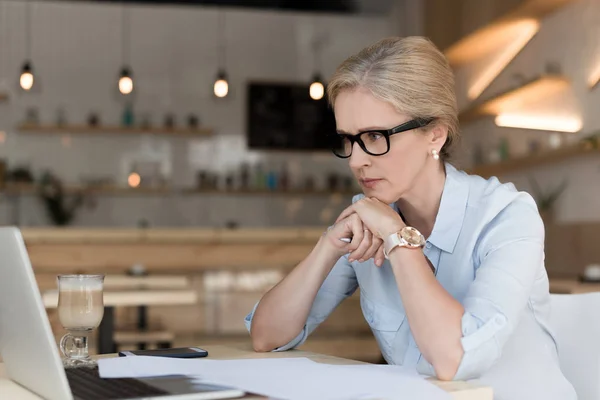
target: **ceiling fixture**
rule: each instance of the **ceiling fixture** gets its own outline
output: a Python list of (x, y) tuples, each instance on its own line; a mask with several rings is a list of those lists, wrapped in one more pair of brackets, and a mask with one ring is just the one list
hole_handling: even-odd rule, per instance
[(133, 75), (130, 66), (129, 68), (130, 60), (130, 29), (131, 25), (130, 18), (130, 10), (123, 6), (122, 13), (122, 27), (121, 31), (122, 37), (121, 41), (122, 55), (122, 61), (124, 65), (122, 68), (119, 76), (118, 85), (119, 92), (124, 95), (128, 95), (132, 93), (134, 89)]
[(545, 115), (513, 114), (503, 113), (505, 114), (500, 114), (495, 117), (495, 124), (500, 127), (520, 128), (527, 129), (541, 130), (553, 132), (565, 132), (574, 133), (580, 131), (582, 127), (582, 122), (581, 118), (574, 116), (564, 116), (564, 117)]
[(218, 71), (216, 79), (213, 86), (214, 95), (219, 98), (223, 98), (227, 96), (229, 92), (229, 85), (225, 68), (226, 59), (225, 42), (225, 12), (219, 8), (219, 11), (217, 32), (218, 62)]
[(25, 42), (26, 60), (21, 68), (21, 72), (19, 82), (20, 87), (25, 91), (29, 91), (33, 88), (35, 80), (34, 77), (32, 64), (31, 59), (31, 1), (28, 1), (26, 5), (25, 35)]
[(314, 78), (313, 76), (313, 81), (310, 86), (309, 91), (310, 97), (314, 100), (320, 100), (323, 98), (325, 89), (321, 79), (319, 75), (315, 74)]
[(132, 93), (133, 89), (133, 80), (132, 75), (130, 71), (127, 67), (123, 67), (122, 71), (121, 72), (118, 84), (120, 93), (126, 95)]
[(227, 96), (229, 90), (229, 86), (226, 73), (224, 70), (220, 70), (217, 75), (217, 79), (214, 84), (214, 95), (220, 98), (223, 98)]
[[(309, 94), (312, 99), (317, 101), (322, 99), (325, 93), (325, 89), (322, 78), (320, 73), (321, 69), (321, 47), (324, 42), (324, 35), (315, 34), (312, 43), (312, 49), (314, 62), (314, 66), (315, 72), (313, 76), (312, 82), (309, 88)], [(316, 21), (314, 21), (313, 25), (315, 32), (318, 25)]]
[(502, 34), (497, 32), (498, 38), (495, 42), (502, 41), (492, 46), (489, 44), (479, 44), (482, 46), (488, 46), (493, 49), (498, 49), (492, 53), (484, 54), (487, 61), (483, 61), (482, 67), (479, 73), (471, 84), (468, 90), (468, 96), (470, 100), (474, 100), (479, 97), (484, 90), (489, 86), (504, 69), (519, 53), (536, 34), (539, 30), (541, 24), (536, 20), (531, 19), (520, 21), (513, 23), (507, 27), (503, 27)]
[(26, 61), (23, 66), (21, 72), (19, 83), (23, 90), (28, 91), (32, 89), (34, 82), (34, 76), (30, 61)]
[(593, 54), (591, 69), (590, 68), (587, 83), (590, 90), (594, 89), (600, 84), (600, 40), (597, 39), (600, 37), (600, 3), (597, 1), (589, 1), (588, 3), (589, 9), (585, 11), (586, 17), (590, 18), (590, 27), (594, 27), (589, 33), (589, 37), (592, 42), (590, 43), (591, 51), (586, 51), (586, 54)]
[(588, 79), (588, 85), (590, 89), (592, 89), (596, 87), (600, 81), (600, 59), (599, 59), (597, 64), (590, 75)]

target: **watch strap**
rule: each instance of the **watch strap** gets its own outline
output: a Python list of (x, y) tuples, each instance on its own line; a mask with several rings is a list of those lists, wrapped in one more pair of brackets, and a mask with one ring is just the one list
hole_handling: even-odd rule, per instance
[[(410, 227), (404, 227), (401, 231), (390, 234), (384, 241), (384, 255), (386, 259), (389, 259), (389, 255), (392, 250), (396, 247), (420, 248), (424, 246), (425, 240), (423, 236), (419, 231), (414, 228)], [(408, 241), (402, 237), (403, 230), (409, 230), (413, 234), (417, 234), (420, 240), (416, 243)]]
[(384, 255), (386, 259), (389, 259), (389, 255), (390, 253), (395, 247), (402, 246), (406, 245), (406, 241), (397, 233), (399, 232), (395, 232), (388, 236), (384, 241)]

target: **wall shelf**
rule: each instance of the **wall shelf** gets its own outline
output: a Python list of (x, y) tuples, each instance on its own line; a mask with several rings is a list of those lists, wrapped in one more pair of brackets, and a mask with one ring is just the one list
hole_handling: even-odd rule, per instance
[(538, 101), (554, 95), (570, 87), (570, 81), (565, 77), (561, 75), (549, 75), (539, 76), (530, 80), (521, 86), (507, 90), (490, 99), (484, 101), (474, 105), (459, 114), (459, 119), (462, 124), (484, 116), (494, 116), (507, 111), (517, 110), (526, 105), (533, 104)]
[(485, 178), (493, 176), (501, 176), (506, 174), (513, 173), (529, 168), (556, 163), (565, 160), (591, 155), (600, 155), (600, 149), (594, 147), (590, 144), (582, 144), (566, 146), (553, 150), (548, 150), (526, 156), (519, 157), (496, 163), (480, 165), (467, 170), (468, 173), (479, 175)]
[[(110, 185), (100, 186), (65, 185), (64, 190), (69, 195), (81, 192), (86, 192), (92, 195), (124, 196), (149, 195), (211, 195), (234, 196), (351, 196), (358, 193), (360, 190), (352, 191), (302, 190), (236, 190), (203, 189), (189, 188), (157, 187), (144, 187), (134, 188), (123, 186)], [(23, 183), (7, 183), (0, 191), (7, 195), (36, 195), (39, 191), (39, 185)]]
[(258, 190), (212, 190), (191, 189), (183, 191), (187, 194), (207, 194), (220, 195), (243, 196), (259, 196), (263, 195), (282, 196), (352, 196), (360, 192), (360, 189), (353, 191), (306, 190), (300, 190), (296, 189), (290, 190), (270, 190), (266, 189)]
[(52, 133), (65, 134), (73, 133), (80, 134), (98, 133), (121, 134), (159, 134), (179, 136), (207, 136), (213, 133), (212, 129), (208, 128), (198, 128), (194, 129), (184, 128), (172, 128), (154, 127), (146, 128), (136, 127), (106, 126), (70, 125), (59, 126), (53, 125), (41, 125), (25, 123), (19, 126), (18, 130), (24, 132)]
[(525, 0), (511, 12), (491, 23), (475, 31), (469, 35), (463, 38), (445, 50), (445, 54), (452, 66), (457, 67), (473, 61), (488, 54), (496, 49), (504, 43), (503, 39), (510, 30), (514, 29), (516, 23), (519, 23), (525, 20), (538, 20), (546, 15), (551, 13), (576, 0)]

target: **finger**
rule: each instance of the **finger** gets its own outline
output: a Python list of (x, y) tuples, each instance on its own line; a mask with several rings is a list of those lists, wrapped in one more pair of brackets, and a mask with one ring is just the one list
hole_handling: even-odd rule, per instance
[(372, 242), (372, 235), (369, 230), (364, 229), (363, 239), (360, 244), (358, 248), (351, 253), (349, 257), (354, 260), (359, 260), (359, 262), (364, 262), (365, 258), (364, 255), (371, 246)]
[(352, 204), (350, 206), (343, 210), (336, 220), (335, 223), (337, 223), (342, 220), (348, 217), (354, 213), (355, 212)]
[(382, 266), (385, 259), (384, 252), (384, 247), (383, 242), (379, 247), (374, 258), (376, 266), (380, 267)]
[(377, 251), (383, 242), (383, 241), (374, 235), (370, 234), (372, 235), (371, 244), (369, 248), (365, 253), (362, 258), (365, 260), (367, 260), (375, 257)]
[(352, 233), (352, 239), (347, 248), (351, 252), (357, 249), (360, 245), (363, 239), (364, 235), (364, 230), (362, 222), (356, 214), (346, 219), (347, 228)]

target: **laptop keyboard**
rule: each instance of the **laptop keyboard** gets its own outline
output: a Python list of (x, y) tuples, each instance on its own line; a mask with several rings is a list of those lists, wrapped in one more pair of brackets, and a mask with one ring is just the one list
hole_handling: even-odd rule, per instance
[(107, 379), (103, 379), (99, 377), (98, 367), (90, 368), (83, 367), (81, 368), (69, 368), (65, 369), (68, 381), (73, 395), (76, 399), (91, 400), (127, 399), (145, 396), (153, 396), (166, 395), (168, 393), (138, 380), (126, 378)]

